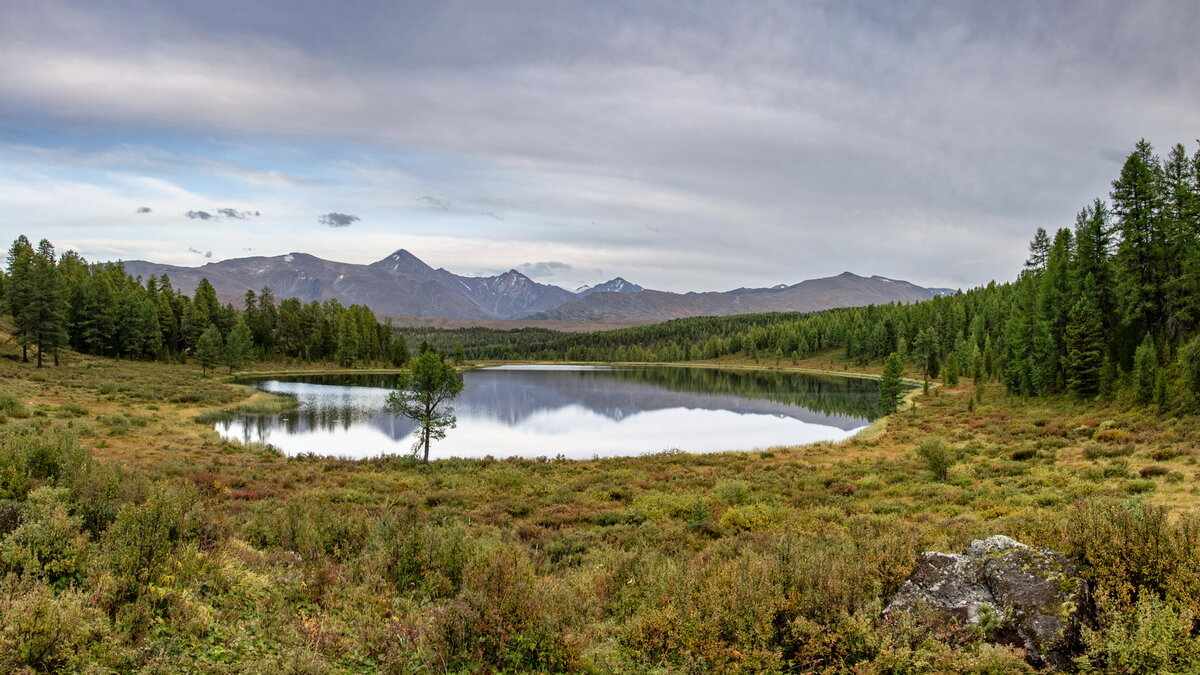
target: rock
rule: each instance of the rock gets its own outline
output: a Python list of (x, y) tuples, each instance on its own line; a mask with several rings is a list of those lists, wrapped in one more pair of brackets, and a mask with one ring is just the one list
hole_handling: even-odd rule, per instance
[(981, 616), (990, 614), (990, 639), (1023, 647), (1032, 665), (1069, 669), (1071, 653), (1077, 642), (1080, 624), (1089, 599), (1087, 584), (1071, 561), (1061, 554), (1045, 549), (1029, 547), (1002, 534), (973, 542), (962, 554), (923, 552), (917, 567), (885, 610), (885, 615), (914, 610), (931, 610), (945, 613), (969, 624), (981, 624)]

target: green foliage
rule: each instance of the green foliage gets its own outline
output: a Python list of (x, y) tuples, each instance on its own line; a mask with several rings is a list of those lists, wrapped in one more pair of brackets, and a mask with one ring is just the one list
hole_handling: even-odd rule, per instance
[(1180, 673), (1200, 671), (1200, 640), (1193, 635), (1194, 611), (1151, 596), (1141, 596), (1132, 608), (1102, 595), (1098, 601), (1100, 618), (1098, 628), (1084, 627), (1082, 637), (1086, 652), (1076, 661), (1080, 670), (1086, 672), (1121, 673)]
[(916, 451), (917, 456), (922, 460), (938, 481), (946, 481), (950, 467), (955, 463), (955, 450), (941, 439), (931, 438), (921, 442)]
[(142, 504), (125, 504), (119, 511), (112, 525), (105, 531), (102, 542), (114, 580), (114, 600), (123, 601), (135, 599), (146, 591), (149, 585), (161, 583), (163, 575), (167, 573), (167, 564), (177, 545), (182, 541), (194, 538), (198, 532), (201, 515), (195, 511), (195, 496), (187, 492), (159, 488)]
[(385, 410), (415, 420), (420, 426), (414, 454), (424, 450), (423, 460), (428, 463), (431, 441), (444, 438), (447, 429), (455, 427), (456, 419), (448, 403), (460, 393), (463, 387), (463, 380), (451, 364), (445, 362), (440, 354), (434, 351), (427, 351), (412, 362), (410, 372), (399, 376), (394, 390), (387, 399)]
[(1154, 400), (1157, 381), (1159, 371), (1158, 354), (1152, 338), (1148, 333), (1135, 351), (1132, 376), (1133, 391), (1135, 400), (1141, 404), (1147, 404)]
[(221, 362), (224, 351), (224, 342), (219, 331), (215, 325), (209, 325), (197, 340), (195, 354), (196, 360), (204, 373), (214, 368)]
[(885, 359), (883, 371), (879, 381), (880, 397), (880, 408), (885, 413), (890, 413), (896, 410), (903, 392), (903, 383), (904, 369), (899, 355), (894, 352)]
[(65, 489), (42, 487), (30, 492), (22, 524), (0, 543), (0, 569), (36, 579), (55, 586), (75, 585), (81, 582), (91, 550), (86, 535), (81, 533), (81, 519), (69, 515)]
[(250, 356), (253, 347), (251, 331), (244, 314), (239, 316), (233, 328), (225, 341), (223, 359), (224, 365), (228, 366), (230, 373), (242, 368), (246, 361)]
[(11, 580), (4, 580), (0, 589), (0, 668), (7, 672), (104, 672), (107, 666), (116, 665), (119, 658), (102, 611), (92, 605), (89, 598), (82, 592), (55, 593), (43, 585), (14, 585)]
[(23, 500), (29, 491), (40, 485), (58, 485), (90, 465), (91, 460), (86, 451), (80, 448), (74, 436), (66, 433), (44, 434), (33, 428), (13, 430), (3, 436), (0, 443), (0, 499)]

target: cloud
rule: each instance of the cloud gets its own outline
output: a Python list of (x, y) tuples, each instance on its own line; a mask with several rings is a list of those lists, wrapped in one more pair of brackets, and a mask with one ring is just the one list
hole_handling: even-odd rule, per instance
[(206, 221), (217, 221), (225, 219), (241, 220), (245, 220), (252, 217), (260, 217), (260, 211), (240, 210), (227, 207), (216, 209), (215, 213), (202, 210), (192, 210), (188, 211), (183, 215), (190, 219)]
[(555, 261), (546, 261), (533, 263), (527, 262), (517, 266), (516, 269), (531, 278), (550, 277), (573, 271), (575, 267), (566, 263)]
[(218, 216), (226, 218), (238, 219), (243, 220), (252, 217), (260, 216), (258, 211), (241, 211), (231, 208), (222, 208), (217, 210)]
[(145, 206), (141, 206), (136, 209), (134, 213), (141, 214), (147, 214), (152, 212), (152, 208)]
[(333, 228), (341, 228), (350, 226), (352, 224), (361, 220), (358, 216), (352, 214), (348, 214), (336, 212), (329, 212), (318, 217), (318, 222)]
[(188, 251), (195, 254), (200, 255), (207, 259), (211, 259), (213, 255), (212, 251), (202, 251), (193, 247), (189, 247)]
[(502, 221), (506, 219), (493, 211), (485, 211), (480, 214), (489, 217), (495, 220)]
[[(393, 237), (403, 241), (436, 215), (455, 248), (444, 259), (482, 270), (498, 266), (479, 252), (501, 239), (523, 243), (511, 260), (551, 258), (592, 266), (570, 250), (594, 251), (606, 267), (662, 289), (766, 285), (853, 270), (937, 285), (967, 285), (1015, 275), (1033, 226), (1069, 226), (1077, 209), (1108, 190), (1118, 163), (1142, 134), (1159, 146), (1194, 138), (1200, 68), (1193, 44), (1200, 3), (1102, 1), (1102, 9), (1036, 2), (798, 3), (567, 3), (551, 14), (531, 2), (384, 3), (369, 13), (322, 5), (280, 22), (282, 0), (264, 0), (226, 12), (180, 1), (95, 3), (65, 1), (11, 4), (0, 27), (0, 127), (31, 130), (23, 143), (65, 146), (79, 156), (55, 167), (92, 185), (106, 185), (110, 168), (86, 149), (107, 144), (138, 149), (119, 167), (126, 175), (164, 177), (204, 196), (152, 197), (161, 213), (251, 194), (275, 216), (302, 223), (328, 204), (352, 203), (362, 212), (395, 214)], [(46, 223), (77, 222), (97, 210), (86, 189), (73, 184), (63, 200), (49, 199), (25, 147), (14, 147), (11, 134), (0, 141), (0, 204)], [(382, 231), (356, 227), (306, 245), (370, 249)], [(214, 240), (173, 241), (176, 252), (189, 243), (216, 248), (240, 221), (227, 218), (227, 227), (205, 227)], [(112, 203), (110, 223), (127, 217), (129, 200), (152, 199), (131, 186)], [(501, 231), (478, 214), (515, 212)], [(383, 167), (402, 180), (354, 180)], [(295, 237), (282, 224), (268, 223), (274, 237)], [(342, 40), (324, 37), (335, 17)], [(669, 245), (651, 226), (679, 236)]]
[(449, 209), (451, 205), (448, 201), (428, 195), (425, 195), (418, 198), (417, 201), (426, 203), (431, 208), (444, 211)]

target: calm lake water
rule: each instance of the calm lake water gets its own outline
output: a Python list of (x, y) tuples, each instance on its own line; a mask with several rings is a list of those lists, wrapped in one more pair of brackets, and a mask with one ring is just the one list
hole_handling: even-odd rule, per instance
[[(458, 426), (432, 445), (431, 458), (497, 456), (590, 458), (596, 456), (629, 456), (675, 449), (691, 452), (742, 450), (847, 439), (879, 416), (876, 404), (878, 390), (875, 381), (856, 378), (713, 369), (664, 367), (501, 366), (464, 372), (464, 392), (452, 403)], [(216, 430), (228, 439), (271, 444), (289, 455), (308, 453), (359, 458), (411, 452), (415, 438), (416, 423), (382, 411), (395, 377), (384, 375), (320, 375), (243, 381), (259, 389), (297, 397), (300, 408), (279, 416), (237, 416), (217, 423)]]

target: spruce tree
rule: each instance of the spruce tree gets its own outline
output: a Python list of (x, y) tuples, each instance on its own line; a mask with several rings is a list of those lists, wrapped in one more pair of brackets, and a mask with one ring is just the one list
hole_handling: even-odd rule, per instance
[(1045, 269), (1047, 262), (1051, 245), (1047, 231), (1040, 226), (1036, 231), (1034, 239), (1030, 243), (1029, 247), (1030, 253), (1025, 263), (1025, 268), (1030, 271), (1036, 273), (1040, 272)]
[(1148, 333), (1135, 351), (1132, 378), (1134, 396), (1136, 401), (1141, 404), (1147, 404), (1154, 400), (1158, 374), (1158, 355), (1153, 339)]
[(24, 235), (20, 235), (13, 243), (8, 254), (8, 278), (6, 296), (9, 311), (13, 318), (14, 324), (13, 334), (22, 348), (22, 361), (28, 363), (28, 348), (33, 339), (31, 310), (34, 299), (35, 254), (32, 245)]
[(898, 354), (894, 351), (885, 359), (883, 371), (879, 381), (880, 398), (879, 403), (880, 408), (886, 415), (896, 411), (903, 389), (902, 379), (904, 375), (904, 367)]
[(67, 325), (68, 307), (63, 284), (58, 271), (53, 247), (48, 240), (42, 239), (39, 244), (33, 260), (31, 292), (29, 298), (30, 305), (22, 314), (26, 327), (37, 346), (37, 366), (42, 368), (45, 352), (51, 352), (56, 366), (59, 360), (58, 350), (67, 344)]
[(1120, 237), (1115, 258), (1118, 275), (1118, 291), (1122, 314), (1134, 335), (1149, 333), (1159, 327), (1163, 316), (1163, 274), (1166, 267), (1164, 257), (1168, 255), (1161, 220), (1161, 171), (1151, 145), (1143, 139), (1125, 161), (1118, 179), (1114, 181), (1111, 196)]
[(222, 360), (224, 343), (219, 331), (215, 325), (210, 325), (201, 335), (197, 341), (195, 352), (196, 361), (202, 368), (202, 373), (206, 375), (209, 369), (214, 369)]
[(1103, 330), (1099, 310), (1096, 304), (1093, 278), (1089, 276), (1085, 281), (1085, 288), (1072, 309), (1066, 333), (1067, 355), (1067, 384), (1070, 391), (1080, 398), (1091, 399), (1100, 393), (1105, 357)]
[(226, 341), (224, 352), (224, 362), (230, 373), (242, 368), (249, 357), (253, 348), (252, 334), (244, 313), (237, 320)]

